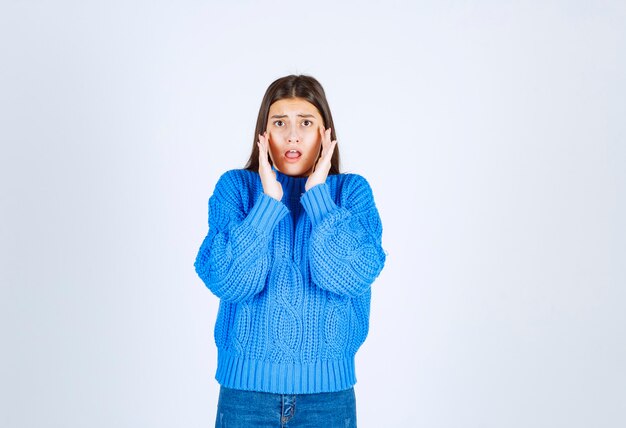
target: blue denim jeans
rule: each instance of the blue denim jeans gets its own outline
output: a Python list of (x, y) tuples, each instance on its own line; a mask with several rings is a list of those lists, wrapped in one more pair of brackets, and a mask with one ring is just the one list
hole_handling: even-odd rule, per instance
[(232, 389), (221, 387), (219, 397), (215, 428), (271, 428), (356, 428), (356, 402), (353, 388), (337, 392), (308, 394), (276, 394)]

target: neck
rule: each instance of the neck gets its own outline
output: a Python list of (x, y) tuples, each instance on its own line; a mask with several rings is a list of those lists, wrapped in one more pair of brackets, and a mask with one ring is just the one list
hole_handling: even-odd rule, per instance
[(304, 193), (305, 189), (305, 185), (307, 180), (307, 176), (293, 176), (285, 174), (272, 167), (272, 168), (276, 173), (277, 180), (282, 184), (284, 192), (289, 195), (296, 197), (300, 197), (301, 193)]

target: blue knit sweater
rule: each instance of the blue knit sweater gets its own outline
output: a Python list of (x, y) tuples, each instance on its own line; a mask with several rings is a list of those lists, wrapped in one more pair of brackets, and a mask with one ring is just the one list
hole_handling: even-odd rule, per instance
[(214, 335), (218, 351), (217, 381), (225, 387), (285, 394), (329, 392), (347, 389), (356, 383), (354, 356), (368, 334), (371, 285), (383, 268), (386, 256), (381, 244), (382, 226), (369, 184), (362, 176), (355, 174), (328, 175), (326, 182), (305, 191), (306, 178), (291, 177), (274, 169), (283, 188), (283, 199), (279, 201), (264, 194), (259, 174), (246, 170), (229, 170), (221, 176), (209, 201), (209, 230), (201, 245), (194, 264), (196, 271), (206, 285), (220, 300)]

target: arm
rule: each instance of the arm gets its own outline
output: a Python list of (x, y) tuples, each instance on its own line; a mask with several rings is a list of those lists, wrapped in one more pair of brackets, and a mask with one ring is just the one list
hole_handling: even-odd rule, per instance
[(331, 197), (327, 183), (314, 186), (302, 196), (301, 201), (313, 225), (311, 234), (310, 251), (310, 267), (313, 282), (323, 289), (345, 296), (354, 297), (367, 291), (384, 266), (386, 255), (381, 245), (382, 235), (382, 224), (373, 199), (371, 188), (365, 179), (358, 175), (351, 175), (346, 178), (343, 189), (342, 206), (337, 206)]
[(232, 302), (239, 302), (247, 299), (258, 293), (263, 289), (271, 260), (269, 249), (269, 243), (275, 226), (288, 212), (287, 207), (281, 202), (265, 194), (261, 193), (248, 213), (245, 213), (238, 197), (241, 184), (233, 172), (226, 172), (218, 181), (214, 193), (209, 200), (209, 230), (201, 245), (194, 264), (197, 273), (211, 291), (222, 300)]

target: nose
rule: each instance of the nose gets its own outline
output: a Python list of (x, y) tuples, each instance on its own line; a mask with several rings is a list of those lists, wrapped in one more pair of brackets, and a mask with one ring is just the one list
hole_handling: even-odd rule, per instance
[(296, 143), (300, 142), (300, 138), (297, 132), (297, 128), (296, 127), (292, 127), (289, 132), (288, 141), (291, 143)]

